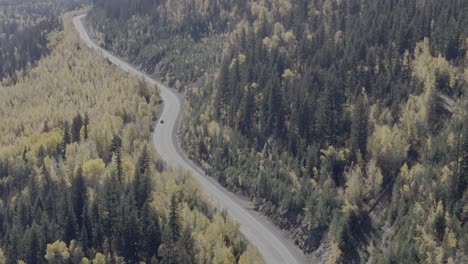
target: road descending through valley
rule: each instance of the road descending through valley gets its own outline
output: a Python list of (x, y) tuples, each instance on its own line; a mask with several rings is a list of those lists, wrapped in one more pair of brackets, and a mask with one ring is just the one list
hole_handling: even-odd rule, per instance
[(160, 119), (164, 120), (164, 123), (157, 122), (152, 138), (156, 148), (162, 159), (166, 161), (171, 167), (189, 171), (199, 183), (203, 192), (208, 199), (212, 200), (215, 206), (220, 209), (226, 209), (230, 217), (240, 224), (240, 230), (244, 237), (258, 249), (265, 262), (269, 264), (301, 264), (306, 262), (305, 258), (301, 251), (274, 226), (267, 218), (252, 210), (250, 203), (227, 191), (212, 178), (208, 176), (188, 158), (181, 149), (177, 137), (182, 111), (182, 105), (183, 99), (182, 95), (171, 89), (162, 83), (150, 77), (115, 55), (97, 45), (89, 36), (82, 22), (86, 14), (73, 17), (73, 23), (81, 38), (85, 42), (87, 46), (96, 51), (99, 55), (104, 57), (125, 71), (144, 79), (150, 84), (159, 86), (160, 94), (164, 104)]

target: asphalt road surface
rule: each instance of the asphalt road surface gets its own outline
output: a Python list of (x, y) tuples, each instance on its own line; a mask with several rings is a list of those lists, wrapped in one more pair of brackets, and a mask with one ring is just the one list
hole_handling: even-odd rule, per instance
[(207, 198), (212, 200), (216, 207), (220, 209), (226, 209), (230, 217), (240, 224), (240, 230), (244, 237), (250, 241), (259, 251), (266, 263), (273, 264), (297, 264), (306, 262), (305, 258), (301, 251), (274, 226), (267, 218), (252, 210), (250, 204), (245, 200), (231, 193), (218, 184), (214, 179), (208, 176), (198, 167), (193, 162), (188, 159), (181, 149), (176, 135), (178, 131), (182, 109), (182, 95), (171, 89), (162, 83), (153, 79), (144, 73), (138, 70), (128, 63), (104, 49), (95, 44), (90, 38), (85, 28), (82, 23), (82, 19), (86, 14), (74, 17), (73, 23), (81, 38), (89, 47), (97, 51), (97, 53), (104, 57), (125, 71), (135, 75), (144, 79), (150, 84), (159, 86), (161, 98), (164, 102), (164, 106), (160, 119), (164, 120), (164, 124), (158, 121), (152, 138), (156, 148), (162, 159), (166, 161), (170, 166), (191, 172), (201, 186), (203, 191)]

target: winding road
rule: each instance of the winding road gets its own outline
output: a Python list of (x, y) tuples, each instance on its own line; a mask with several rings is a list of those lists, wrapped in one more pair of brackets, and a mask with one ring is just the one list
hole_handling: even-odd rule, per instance
[(153, 79), (146, 74), (140, 71), (125, 61), (99, 46), (91, 39), (82, 23), (82, 19), (86, 16), (86, 14), (73, 17), (73, 23), (81, 38), (90, 48), (95, 50), (101, 55), (125, 71), (144, 79), (149, 83), (153, 85), (158, 85), (161, 97), (164, 102), (164, 107), (160, 118), (165, 121), (163, 125), (158, 122), (153, 136), (153, 141), (157, 150), (160, 155), (170, 166), (191, 172), (201, 186), (205, 195), (212, 200), (217, 208), (222, 209), (226, 209), (230, 217), (240, 224), (240, 231), (258, 250), (266, 263), (271, 264), (299, 264), (306, 263), (305, 257), (300, 250), (275, 227), (267, 218), (252, 210), (250, 203), (235, 195), (227, 191), (212, 178), (208, 176), (198, 167), (191, 161), (187, 157), (181, 149), (176, 135), (178, 131), (181, 116), (183, 99), (182, 95), (171, 89), (162, 83)]

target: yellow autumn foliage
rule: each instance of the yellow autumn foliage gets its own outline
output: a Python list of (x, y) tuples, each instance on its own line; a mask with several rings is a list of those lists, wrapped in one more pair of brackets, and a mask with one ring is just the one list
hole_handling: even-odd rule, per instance
[(405, 160), (409, 146), (405, 135), (398, 126), (390, 127), (386, 125), (382, 126), (376, 125), (374, 130), (370, 136), (368, 144), (368, 149), (372, 156), (376, 158), (378, 165), (384, 169), (392, 170), (396, 170), (400, 168), (402, 162)]
[[(37, 66), (20, 79), (15, 85), (11, 86), (0, 84), (0, 111), (3, 119), (0, 123), (0, 153), (7, 152), (9, 156), (11, 153), (21, 151), (22, 146), (38, 147), (42, 144), (49, 148), (54, 148), (61, 138), (61, 133), (59, 129), (45, 133), (41, 133), (45, 127), (59, 127), (62, 121), (70, 121), (78, 113), (88, 112), (93, 129), (90, 133), (91, 139), (96, 139), (100, 130), (108, 134), (117, 133), (123, 127), (123, 121), (119, 114), (124, 110), (129, 111), (137, 120), (146, 120), (145, 124), (139, 126), (148, 130), (151, 124), (151, 119), (143, 119), (150, 114), (144, 98), (140, 96), (133, 96), (137, 91), (139, 80), (121, 71), (116, 67), (109, 67), (108, 63), (83, 45), (73, 30), (70, 18), (64, 18), (64, 40), (54, 37), (56, 47), (50, 55), (39, 61)], [(152, 94), (157, 94), (156, 87), (149, 87)], [(140, 106), (138, 111), (134, 112), (135, 105)]]
[(439, 54), (436, 54), (437, 57), (433, 57), (430, 52), (429, 42), (429, 38), (425, 38), (422, 42), (417, 43), (416, 47), (414, 51), (414, 55), (415, 59), (412, 63), (413, 70), (413, 74), (424, 83), (426, 90), (430, 90), (435, 88), (436, 77), (436, 73), (447, 73), (450, 78), (450, 84), (453, 88), (455, 81), (455, 67), (451, 66), (449, 62)]
[(87, 177), (89, 179), (93, 179), (97, 177), (103, 173), (105, 169), (105, 164), (103, 160), (99, 158), (97, 159), (89, 160), (83, 163), (83, 170), (85, 177)]
[(6, 258), (5, 258), (3, 250), (0, 248), (0, 264), (5, 264), (6, 262)]
[(97, 253), (92, 262), (94, 264), (105, 264), (106, 262), (106, 258), (103, 254), (99, 253)]
[(62, 241), (56, 241), (52, 243), (47, 245), (46, 253), (45, 258), (49, 263), (62, 263), (66, 261), (70, 258), (70, 253), (68, 248), (66, 244)]
[(238, 263), (241, 264), (262, 264), (261, 258), (255, 248), (253, 248), (250, 244), (247, 248), (247, 250), (243, 253), (239, 259)]

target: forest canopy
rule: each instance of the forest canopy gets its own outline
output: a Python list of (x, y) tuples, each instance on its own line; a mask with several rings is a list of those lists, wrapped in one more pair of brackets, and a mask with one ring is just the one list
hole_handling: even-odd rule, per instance
[(64, 14), (62, 21), (63, 30), (57, 30), (47, 35), (51, 50), (50, 54), (37, 61), (37, 66), (24, 71), (12, 85), (8, 80), (0, 85), (0, 113), (2, 117), (0, 145), (0, 263), (238, 263), (263, 263), (256, 250), (240, 237), (238, 225), (221, 212), (215, 210), (202, 194), (196, 182), (186, 173), (173, 170), (159, 159), (150, 140), (151, 131), (161, 106), (158, 88), (125, 73), (94, 53), (81, 42), (72, 25), (71, 18), (79, 12)]
[(43, 56), (51, 51), (47, 37), (49, 33), (55, 30), (60, 30), (61, 24), (59, 20), (60, 14), (68, 10), (74, 9), (80, 6), (87, 1), (75, 0), (1, 0), (0, 6), (0, 80), (5, 78), (14, 83), (23, 70), (32, 65)]
[(218, 0), (158, 1), (142, 0), (129, 2), (123, 1), (96, 0), (88, 22), (100, 43), (185, 92), (189, 99), (184, 128), (183, 145), (190, 156), (227, 188), (251, 198), (259, 210), (271, 216), (278, 225), (291, 231), (305, 252), (313, 252), (318, 261), (343, 262), (463, 262), (467, 257), (468, 234), (466, 220), (468, 192), (467, 149), (468, 135), (467, 118), (468, 2), (461, 0), (438, 1), (332, 0), (284, 0), (240, 1)]

